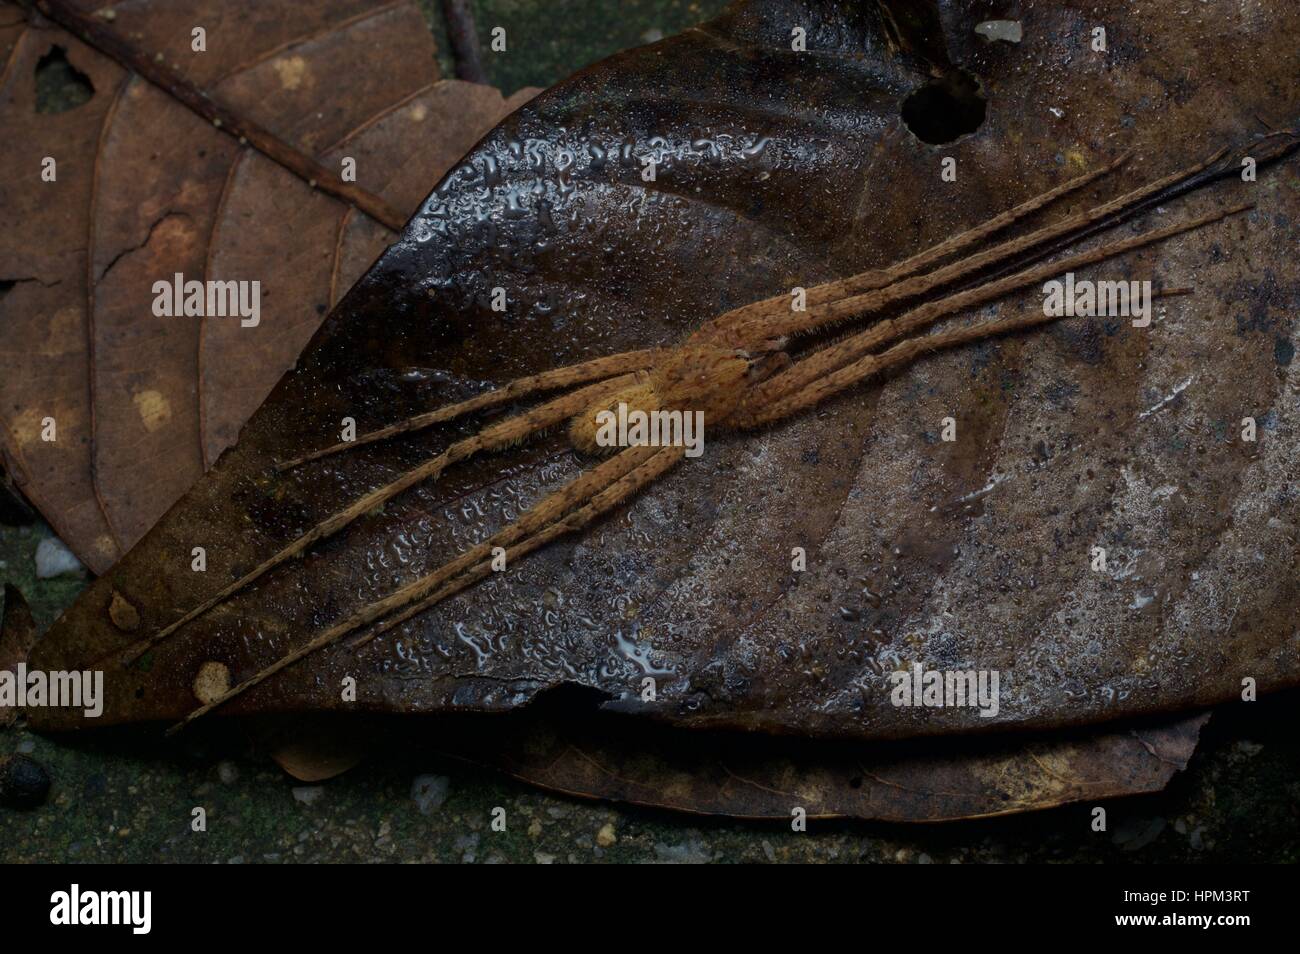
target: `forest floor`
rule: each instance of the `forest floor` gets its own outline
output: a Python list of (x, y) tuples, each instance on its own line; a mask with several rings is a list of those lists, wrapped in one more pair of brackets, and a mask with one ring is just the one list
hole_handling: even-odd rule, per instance
[[(135, 732), (110, 737), (58, 738), (35, 735), (20, 726), (0, 732), (0, 755), (23, 752), (44, 765), (53, 780), (47, 804), (28, 813), (0, 809), (0, 861), (205, 862), (241, 863), (307, 861), (548, 862), (853, 861), (924, 863), (1013, 862), (1296, 862), (1300, 854), (1300, 692), (1215, 712), (1190, 765), (1161, 793), (1109, 802), (1109, 830), (1094, 833), (1088, 803), (994, 820), (911, 826), (817, 821), (795, 833), (789, 823), (740, 823), (556, 796), (463, 763), (424, 755), (385, 753), (322, 785), (295, 782), (239, 733), (222, 732), (169, 746)], [(509, 55), (483, 54), (490, 80), (507, 94), (523, 86), (546, 86), (615, 51), (668, 36), (719, 11), (724, 2), (671, 0), (478, 0), (473, 4), (484, 41), (496, 25), (507, 29)], [(44, 629), (88, 582), (84, 574), (38, 581), (33, 560), (37, 546), (51, 531), (40, 523), (0, 527), (0, 581), (12, 582), (23, 591)], [(454, 75), (438, 0), (420, 0), (438, 42), (443, 75)], [(194, 807), (207, 811), (207, 832), (190, 830)], [(492, 830), (492, 810), (506, 808), (506, 832)]]

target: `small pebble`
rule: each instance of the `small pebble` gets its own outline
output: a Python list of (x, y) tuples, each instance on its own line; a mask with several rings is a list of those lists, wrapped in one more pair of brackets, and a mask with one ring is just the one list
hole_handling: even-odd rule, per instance
[(1023, 29), (1019, 20), (989, 20), (977, 24), (973, 31), (989, 42), (1001, 41), (1019, 44), (1023, 38)]
[(310, 806), (320, 799), (323, 794), (324, 790), (322, 786), (301, 786), (292, 788), (292, 794), (295, 800), (305, 805)]
[(617, 837), (613, 823), (607, 823), (597, 831), (596, 840), (596, 844), (603, 848), (607, 848), (613, 845), (617, 842)]
[(447, 776), (433, 775), (420, 775), (413, 781), (411, 792), (411, 797), (421, 814), (428, 815), (442, 807), (448, 796), (450, 780)]
[(78, 573), (84, 569), (81, 563), (62, 541), (54, 537), (46, 537), (39, 542), (35, 553), (36, 573), (39, 579), (50, 579), (69, 573)]
[(46, 801), (50, 787), (50, 779), (44, 767), (34, 760), (24, 755), (9, 755), (0, 760), (0, 805), (16, 809), (30, 809), (38, 807)]
[(140, 619), (137, 609), (124, 597), (119, 593), (114, 591), (110, 602), (109, 615), (115, 626), (124, 631), (133, 631), (139, 627)]

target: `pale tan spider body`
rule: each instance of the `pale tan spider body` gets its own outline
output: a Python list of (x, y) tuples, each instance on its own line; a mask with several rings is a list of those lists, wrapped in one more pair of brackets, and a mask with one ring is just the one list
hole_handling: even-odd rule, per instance
[(607, 411), (617, 411), (621, 403), (628, 411), (655, 412), (660, 411), (701, 412), (705, 428), (724, 425), (740, 405), (751, 382), (753, 363), (743, 351), (706, 344), (687, 344), (671, 350), (653, 367), (637, 374), (637, 380), (609, 397), (595, 402), (571, 420), (569, 431), (570, 440), (575, 449), (590, 455), (609, 453), (617, 448), (598, 444), (599, 415)]

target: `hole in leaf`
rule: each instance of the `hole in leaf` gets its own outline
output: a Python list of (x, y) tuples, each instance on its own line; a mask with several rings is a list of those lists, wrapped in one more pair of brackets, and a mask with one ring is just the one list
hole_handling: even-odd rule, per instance
[(926, 84), (909, 95), (902, 104), (901, 115), (904, 122), (912, 133), (926, 143), (939, 144), (951, 142), (978, 129), (985, 119), (987, 104), (974, 77), (964, 71), (956, 70), (939, 80)]
[(88, 76), (77, 69), (68, 61), (65, 48), (55, 45), (38, 61), (35, 71), (36, 89), (36, 112), (44, 114), (56, 114), (68, 111), (83, 105), (93, 97), (95, 90)]

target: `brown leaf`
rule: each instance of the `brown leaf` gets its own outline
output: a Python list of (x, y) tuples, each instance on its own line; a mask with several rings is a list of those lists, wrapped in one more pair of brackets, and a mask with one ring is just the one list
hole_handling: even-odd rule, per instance
[[(170, 96), (46, 21), (25, 21), (15, 5), (0, 5), (0, 114), (5, 128), (0, 161), (17, 173), (1, 183), (0, 318), (12, 340), (30, 343), (30, 350), (6, 349), (0, 357), (0, 411), (5, 459), (16, 480), (78, 556), (100, 574), (127, 550), (235, 438), (241, 425), (294, 360), (327, 311), (394, 235), (334, 197), (323, 194), (190, 111)], [(345, 155), (356, 160), (358, 182), (404, 211), (413, 208), (427, 182), (435, 179), (494, 122), (529, 95), (526, 91), (506, 103), (491, 89), (455, 81), (438, 83), (431, 39), (416, 4), (337, 0), (297, 9), (292, 17), (270, 4), (190, 2), (117, 5), (105, 25), (147, 56), (158, 55), (206, 93), (336, 171)], [(178, 273), (189, 279), (262, 281), (262, 310), (257, 327), (241, 327), (239, 318), (153, 317), (154, 283)], [(58, 48), (94, 88), (89, 102), (53, 116), (36, 111), (36, 65)], [(208, 51), (192, 53), (189, 34), (196, 23), (207, 30)], [(47, 155), (58, 161), (56, 183), (40, 181), (41, 161)], [(45, 419), (55, 421), (57, 441), (41, 439)], [(385, 50), (384, 68), (374, 68), (373, 50)]]
[(1040, 810), (1084, 800), (1098, 800), (1160, 791), (1188, 763), (1210, 713), (1057, 733), (876, 743), (843, 742), (680, 730), (628, 717), (568, 709), (554, 699), (505, 716), (441, 716), (411, 720), (326, 716), (294, 716), (252, 721), (248, 727), (257, 744), (293, 778), (321, 782), (352, 769), (368, 755), (387, 755), (408, 764), (415, 753), (432, 752), (502, 772), (523, 782), (566, 795), (614, 801), (695, 814), (789, 821), (796, 806), (813, 818), (842, 817), (891, 822), (942, 822)]
[(364, 719), (350, 719), (345, 724), (336, 719), (326, 720), (306, 716), (302, 717), (281, 717), (268, 724), (259, 723), (250, 726), (250, 733), (259, 747), (289, 775), (299, 781), (313, 783), (325, 781), (342, 774), (357, 766), (377, 747), (374, 724)]
[(525, 713), (501, 719), (462, 719), (426, 732), (440, 751), (557, 792), (706, 815), (789, 820), (797, 807), (811, 818), (847, 817), (892, 822), (940, 822), (1040, 810), (1075, 802), (1159, 791), (1187, 765), (1209, 713), (1094, 731), (1071, 731), (1046, 737), (972, 738), (879, 744), (820, 742), (682, 731), (620, 717), (538, 718)]
[[(47, 664), (96, 661), (110, 668), (104, 723), (177, 717), (194, 710), (193, 677), (206, 662), (226, 665), (245, 692), (219, 712), (349, 711), (337, 688), (345, 675), (357, 679), (357, 708), (397, 712), (506, 711), (566, 684), (597, 690), (612, 708), (690, 726), (870, 740), (1087, 724), (1236, 700), (1247, 677), (1265, 691), (1300, 682), (1293, 641), (1300, 504), (1294, 494), (1296, 364), (1285, 347), (1300, 281), (1291, 258), (1252, 253), (1300, 241), (1294, 161), (1263, 165), (1253, 185), (1236, 176), (1241, 150), (1269, 151), (1260, 127), (1287, 129), (1300, 117), (1294, 44), (1300, 7), (1253, 7), (1241, 30), (1204, 31), (1171, 0), (1097, 7), (1115, 43), (1110, 58), (1088, 58), (1089, 23), (1072, 9), (1034, 6), (1022, 44), (984, 44), (963, 4), (940, 4), (954, 57), (979, 76), (990, 101), (979, 129), (937, 148), (911, 133), (900, 102), (927, 89), (939, 64), (902, 55), (877, 6), (754, 0), (696, 31), (604, 62), (541, 96), (489, 134), (429, 197), (402, 237), (342, 301), (221, 461), (120, 565), (112, 581), (141, 611), (148, 665), (125, 665), (143, 647), (108, 623), (109, 581), (93, 586), (35, 650)], [(362, 446), (283, 473), (277, 464), (332, 443), (345, 415), (365, 432), (520, 376), (634, 348), (674, 346), (709, 317), (750, 301), (900, 260), (1133, 150), (1128, 166), (1042, 214), (1050, 222), (1186, 166), (1228, 144), (1235, 148), (1187, 196), (1162, 192), (1134, 231), (1254, 201), (1257, 210), (1110, 261), (1100, 274), (1194, 287), (1142, 331), (1121, 320), (1079, 320), (926, 358), (762, 431), (709, 434), (708, 451), (584, 534), (555, 544), (358, 648), (341, 641), (278, 671), (319, 637), (461, 553), (591, 464), (568, 449), (564, 432), (464, 462), (375, 506), (370, 495), (483, 423), (479, 417)], [(917, 662), (931, 668), (1002, 672), (1001, 710), (893, 705), (888, 676)], [(985, 309), (1007, 317), (1043, 312), (1036, 291)], [(1246, 408), (1267, 424), (1253, 447), (1234, 436)], [(791, 56), (786, 22), (808, 22), (809, 55)], [(191, 572), (186, 554), (202, 540), (209, 546), (207, 573)], [(1111, 549), (1111, 572), (1090, 569), (1093, 545)], [(953, 415), (964, 437), (949, 445), (936, 432)], [(505, 317), (490, 307), (494, 287), (512, 295)], [(957, 183), (939, 178), (944, 156), (958, 160)], [(46, 727), (78, 725), (75, 716), (42, 713)], [(793, 546), (807, 549), (807, 571), (791, 573)], [(640, 159), (666, 157), (650, 185)], [(646, 675), (659, 682), (654, 701), (640, 701)]]

